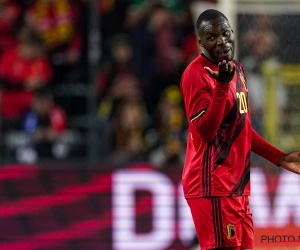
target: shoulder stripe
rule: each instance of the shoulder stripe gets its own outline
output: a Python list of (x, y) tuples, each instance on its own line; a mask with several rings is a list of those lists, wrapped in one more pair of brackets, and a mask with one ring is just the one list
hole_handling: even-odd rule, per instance
[(204, 113), (205, 113), (206, 109), (202, 109), (200, 112), (190, 117), (190, 122), (191, 122), (198, 118)]

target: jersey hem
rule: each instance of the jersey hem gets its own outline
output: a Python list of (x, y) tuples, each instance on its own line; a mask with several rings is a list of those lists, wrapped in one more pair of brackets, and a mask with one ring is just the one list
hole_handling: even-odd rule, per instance
[(187, 199), (196, 198), (218, 197), (225, 197), (240, 196), (250, 196), (250, 192), (246, 192), (242, 194), (238, 193), (233, 193), (229, 195), (229, 194), (220, 193), (216, 193), (212, 195), (207, 196), (201, 195), (185, 195), (183, 196)]

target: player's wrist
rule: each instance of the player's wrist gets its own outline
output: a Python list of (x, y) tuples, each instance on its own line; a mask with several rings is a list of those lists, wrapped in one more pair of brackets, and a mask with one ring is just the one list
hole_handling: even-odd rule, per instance
[(277, 166), (280, 167), (283, 165), (281, 164), (285, 161), (285, 157), (286, 155), (284, 152), (279, 158)]
[(221, 84), (226, 85), (230, 85), (230, 82), (219, 81)]
[(229, 85), (230, 84), (232, 79), (228, 79), (227, 77), (219, 77), (218, 81), (222, 84)]
[(217, 81), (216, 88), (224, 89), (228, 90), (230, 86), (230, 83), (224, 83), (220, 81), (217, 80), (216, 83)]

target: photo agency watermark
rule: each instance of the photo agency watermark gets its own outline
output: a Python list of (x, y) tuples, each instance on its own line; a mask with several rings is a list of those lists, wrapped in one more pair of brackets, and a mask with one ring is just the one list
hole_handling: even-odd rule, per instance
[(300, 234), (298, 235), (261, 235), (261, 243), (280, 243), (295, 242), (299, 242), (300, 244)]

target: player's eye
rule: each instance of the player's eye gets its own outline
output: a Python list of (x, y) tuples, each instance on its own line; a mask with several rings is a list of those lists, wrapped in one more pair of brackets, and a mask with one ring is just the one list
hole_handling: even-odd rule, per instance
[(224, 32), (223, 35), (225, 36), (229, 36), (230, 35), (230, 31), (228, 30)]
[(210, 36), (207, 38), (209, 41), (212, 41), (216, 38), (214, 36)]

